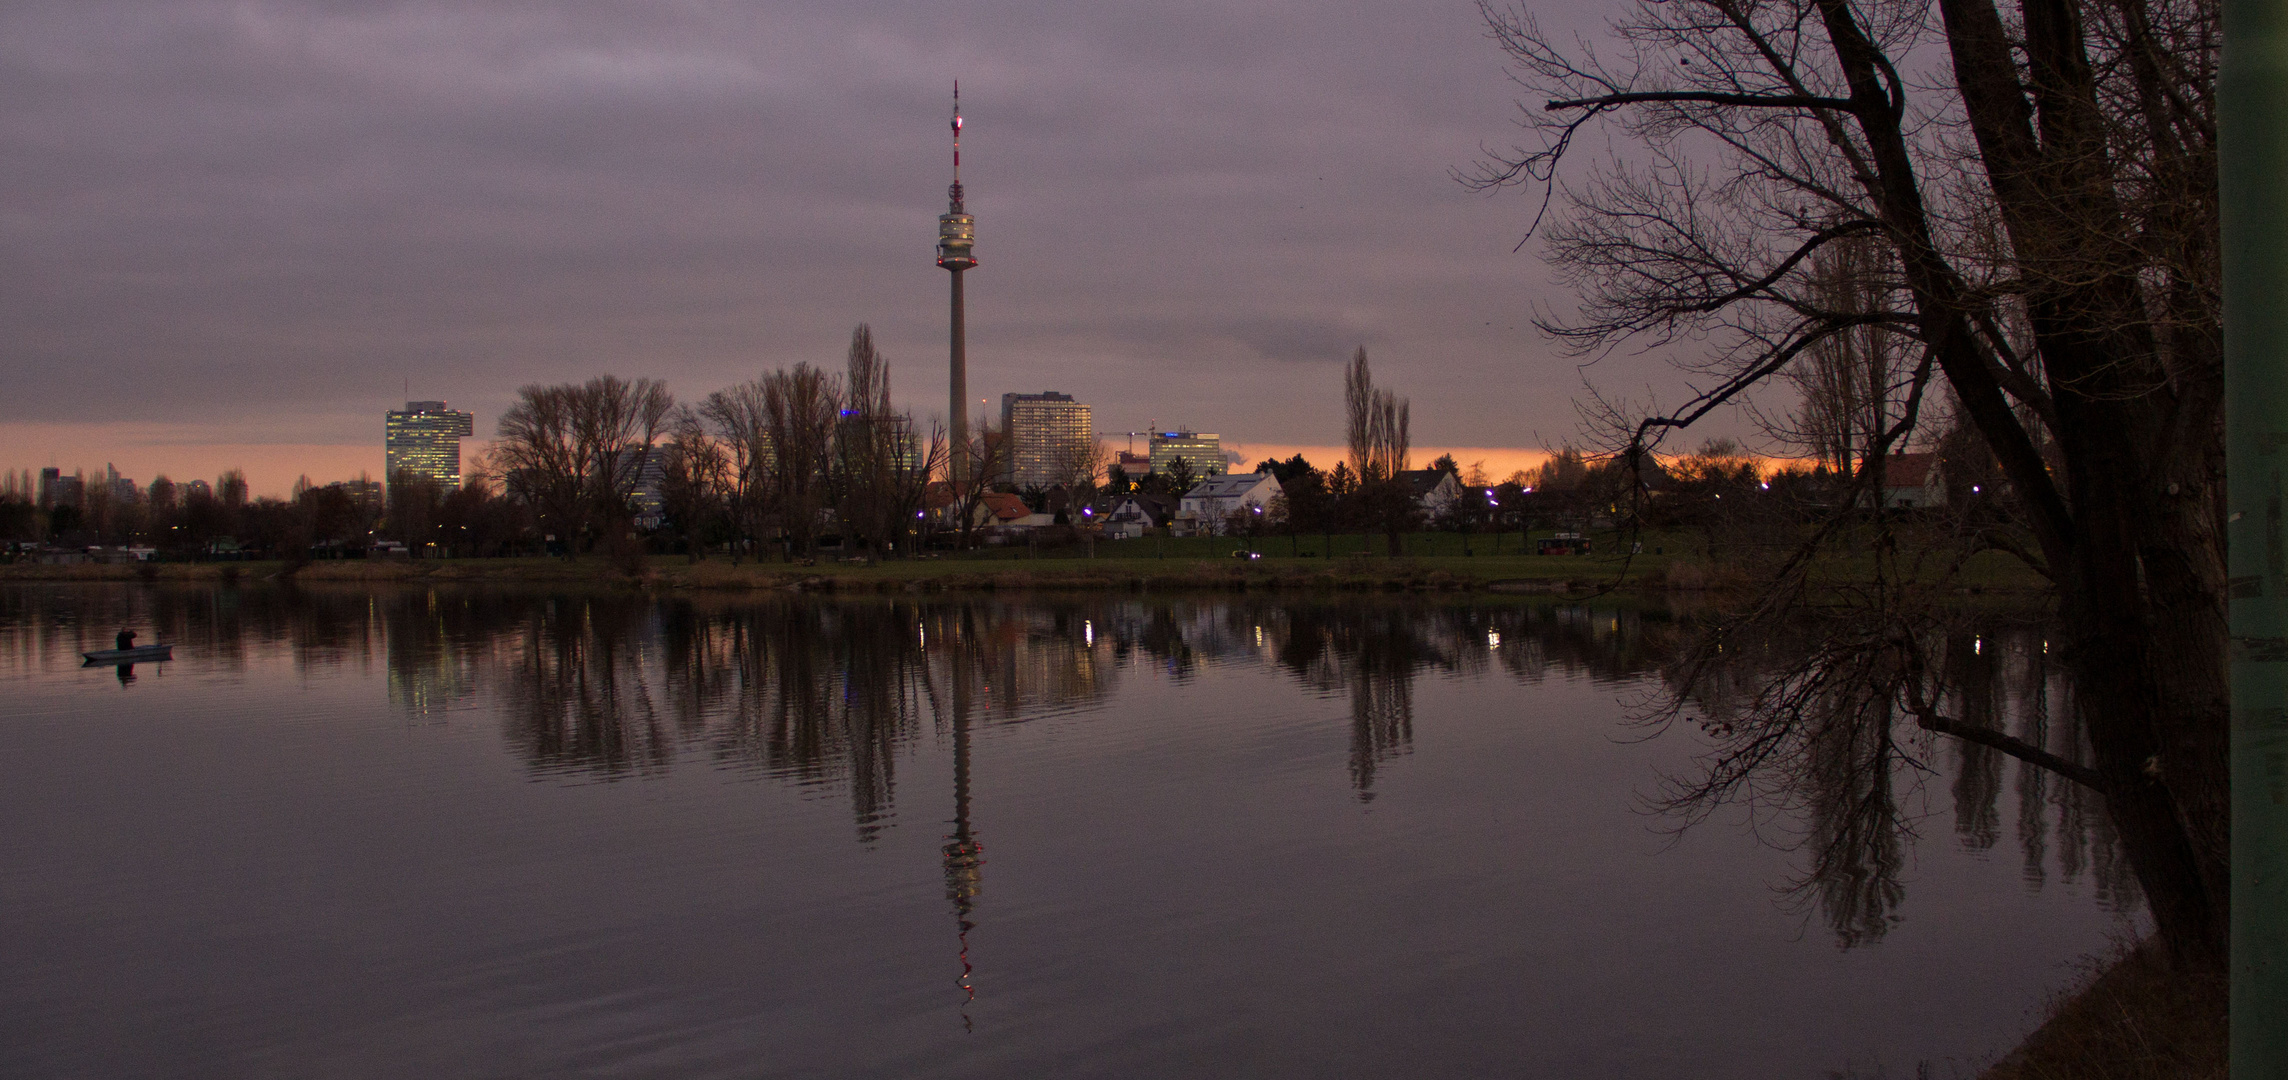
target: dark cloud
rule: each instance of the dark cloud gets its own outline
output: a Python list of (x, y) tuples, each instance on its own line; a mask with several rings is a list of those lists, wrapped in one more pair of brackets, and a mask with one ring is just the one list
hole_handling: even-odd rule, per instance
[(794, 360), (834, 363), (853, 323), (870, 321), (895, 362), (901, 398), (941, 411), (945, 276), (929, 260), (946, 178), (946, 91), (958, 75), (972, 121), (964, 161), (983, 265), (969, 277), (973, 390), (1061, 388), (1094, 402), (1107, 426), (1180, 419), (1263, 442), (1334, 442), (1337, 363), (1364, 342), (1384, 380), (1413, 396), (1418, 440), (1495, 446), (1569, 428), (1574, 372), (1525, 323), (1534, 303), (1560, 303), (1531, 253), (1511, 254), (1530, 202), (1471, 197), (1447, 173), (1508, 133), (1511, 90), (1469, 4), (1172, 2), (1155, 4), (598, 2), (549, 5), (371, 2), (22, 0), (0, 10), (0, 356), (10, 380), (0, 422), (207, 421), (243, 433), (284, 413), (362, 434), (406, 389), (496, 414), (519, 384), (613, 371), (658, 376), (694, 395)]
[(1266, 359), (1332, 367), (1348, 361), (1356, 349), (1373, 343), (1378, 336), (1371, 330), (1344, 324), (1343, 320), (1313, 319), (1267, 316), (1240, 321), (1229, 328), (1229, 335)]

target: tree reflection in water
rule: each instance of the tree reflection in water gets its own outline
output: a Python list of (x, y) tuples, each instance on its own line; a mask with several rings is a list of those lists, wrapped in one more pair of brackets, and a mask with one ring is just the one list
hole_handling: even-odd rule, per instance
[[(1348, 780), (1361, 802), (1437, 723), (1417, 715), (1415, 680), (1424, 673), (1507, 678), (1528, 689), (1556, 676), (1680, 702), (1708, 738), (1705, 771), (1676, 779), (1667, 805), (1705, 814), (1711, 794), (1749, 799), (1787, 827), (1804, 854), (1795, 892), (1846, 946), (1878, 940), (1897, 917), (1907, 839), (1939, 809), (1949, 809), (1957, 844), (1993, 852), (2013, 830), (2026, 885), (2086, 881), (2117, 911), (2139, 902), (2097, 796), (2081, 786), (1978, 744), (1929, 736), (1887, 699), (1847, 690), (1907, 676), (1877, 669), (1900, 655), (1812, 621), (1730, 639), (1664, 611), (1393, 597), (1100, 595), (1015, 599), (843, 599), (425, 590), (146, 587), (0, 590), (0, 673), (23, 674), (102, 643), (130, 622), (210, 671), (243, 671), (254, 656), (285, 652), (300, 670), (385, 662), (391, 699), (410, 716), (434, 721), (458, 709), (488, 709), (535, 775), (620, 778), (664, 771), (690, 759), (846, 793), (857, 839), (868, 844), (894, 823), (898, 761), (927, 736), (954, 745), (954, 816), (942, 843), (947, 898), (965, 935), (983, 894), (983, 846), (971, 815), (973, 730), (1090, 708), (1114, 692), (1122, 675), (1187, 683), (1211, 665), (1259, 665), (1282, 672), (1306, 691), (1348, 701)], [(2041, 622), (1969, 612), (1920, 640), (1924, 684), (1946, 714), (2073, 762), (2087, 757), (2069, 686), (2049, 658)]]
[(2120, 912), (2138, 904), (2135, 886), (2095, 791), (1987, 746), (1927, 732), (1895, 705), (1907, 684), (1962, 726), (2000, 734), (2071, 764), (2086, 764), (2090, 754), (2061, 671), (2050, 664), (2044, 627), (2037, 621), (1984, 616), (1930, 632), (1913, 655), (1928, 659), (1929, 668), (1908, 666), (1905, 651), (1858, 640), (1850, 630), (1808, 619), (1776, 628), (1683, 627), (1646, 721), (1657, 729), (1679, 719), (1695, 723), (1708, 740), (1694, 773), (1671, 777), (1656, 804), (1689, 825), (1732, 801), (1774, 814), (1766, 822), (1794, 830), (1805, 860), (1791, 893), (1816, 908), (1842, 948), (1877, 941), (1898, 918), (1905, 842), (1931, 813), (1931, 780), (1944, 778), (1956, 841), (1970, 851), (1992, 851), (2002, 838), (2000, 798), (2005, 770), (2015, 770), (2016, 826), (2026, 885), (2039, 889), (2052, 868), (2068, 883), (2087, 877), (2102, 904)]

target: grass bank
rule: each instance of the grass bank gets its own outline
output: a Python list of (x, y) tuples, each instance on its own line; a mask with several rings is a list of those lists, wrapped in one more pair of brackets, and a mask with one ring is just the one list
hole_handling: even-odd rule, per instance
[[(1406, 538), (1399, 557), (1365, 551), (1368, 537), (1148, 538), (1039, 550), (1016, 546), (880, 563), (824, 557), (800, 563), (744, 561), (736, 565), (720, 554), (695, 563), (679, 556), (650, 556), (634, 562), (593, 555), (574, 560), (550, 558), (319, 561), (291, 571), (280, 562), (39, 565), (0, 565), (0, 580), (92, 581), (109, 580), (212, 581), (404, 582), (554, 584), (610, 583), (661, 589), (787, 589), (864, 592), (1053, 589), (1309, 589), (1583, 594), (1604, 591), (1720, 591), (1749, 583), (1735, 562), (1684, 552), (1681, 543), (1650, 541), (1641, 553), (1617, 554), (1609, 542), (1596, 554), (1542, 556), (1523, 552), (1518, 538), (1426, 533)], [(2038, 591), (2040, 581), (1996, 554), (1972, 563), (1964, 582), (1967, 588), (2005, 593)], [(1869, 569), (1845, 557), (1823, 567), (1822, 575), (1840, 583), (1864, 579)]]
[(1109, 557), (1016, 559), (967, 557), (870, 563), (818, 560), (811, 564), (749, 561), (736, 565), (718, 556), (694, 564), (681, 557), (649, 556), (639, 566), (596, 557), (579, 559), (351, 560), (312, 563), (292, 572), (280, 562), (44, 566), (20, 564), (0, 567), (0, 581), (78, 581), (255, 582), (259, 581), (572, 585), (598, 583), (658, 589), (886, 592), (982, 591), (1036, 589), (1316, 589), (1586, 593), (1614, 586), (1642, 588), (1648, 580), (1648, 567), (1592, 558), (1345, 557), (1332, 560), (1165, 557)]
[(1982, 1074), (1982, 1080), (2220, 1080), (2227, 1076), (2227, 983), (2222, 973), (2186, 973), (2169, 970), (2151, 947), (2141, 947), (2094, 971), (2081, 987), (2060, 997), (2052, 1006), (2049, 1019), (2006, 1058)]

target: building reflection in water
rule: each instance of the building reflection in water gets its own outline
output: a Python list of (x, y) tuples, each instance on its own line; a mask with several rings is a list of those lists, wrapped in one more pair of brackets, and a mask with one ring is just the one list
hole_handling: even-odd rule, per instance
[[(1348, 739), (1347, 779), (1359, 801), (1370, 801), (1419, 737), (1415, 681), (1425, 674), (1508, 678), (1526, 692), (1554, 676), (1610, 686), (1618, 698), (1663, 685), (1685, 693), (1717, 738), (1775, 672), (1819, 645), (1816, 627), (1734, 646), (1680, 687), (1674, 658), (1691, 650), (1696, 629), (1674, 613), (1546, 604), (1446, 602), (1421, 598), (1239, 595), (847, 600), (493, 591), (147, 587), (0, 591), (0, 675), (27, 675), (132, 623), (210, 671), (243, 671), (253, 658), (286, 653), (301, 671), (384, 662), (391, 702), (418, 719), (483, 705), (536, 776), (630, 777), (665, 771), (691, 759), (846, 795), (856, 838), (870, 844), (895, 822), (898, 768), (926, 738), (951, 741), (954, 814), (940, 851), (962, 959), (964, 1001), (970, 993), (967, 945), (982, 898), (983, 847), (972, 814), (974, 753), (982, 730), (1095, 708), (1127, 677), (1187, 683), (1211, 665), (1262, 666), (1348, 708), (1329, 736)], [(1753, 778), (1794, 825), (1803, 853), (1798, 893), (1845, 946), (1879, 939), (1897, 916), (1907, 832), (1941, 807), (1951, 811), (1954, 841), (1975, 851), (1998, 851), (2013, 834), (2026, 886), (2083, 881), (2119, 910), (2139, 902), (2097, 795), (1986, 747), (1926, 736), (1882, 703), (1837, 694), (1808, 702), (1803, 737)], [(2069, 686), (2050, 659), (2039, 623), (1996, 620), (1943, 634), (1926, 646), (1947, 713), (2077, 761), (2088, 757)]]

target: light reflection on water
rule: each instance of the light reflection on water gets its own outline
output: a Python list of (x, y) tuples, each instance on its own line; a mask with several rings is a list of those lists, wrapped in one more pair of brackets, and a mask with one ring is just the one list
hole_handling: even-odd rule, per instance
[[(2100, 948), (2134, 902), (2098, 808), (2074, 789), (1976, 747), (1924, 747), (1935, 780), (1901, 771), (1925, 841), (1901, 833), (1774, 902), (1802, 863), (1723, 823), (1666, 844), (1637, 797), (1698, 748), (1683, 732), (1639, 742), (1622, 707), (1658, 684), (1677, 625), (1660, 613), (1523, 604), (1105, 596), (931, 602), (496, 592), (0, 588), (0, 685), (23, 705), (0, 723), (0, 813), (21, 823), (0, 915), (30, 933), (0, 1005), (0, 1073), (36, 1075), (486, 1075), (588, 1071), (646, 1075), (1332, 1074), (1793, 1075), (1971, 1061), (2004, 1049), (2074, 956)], [(1999, 630), (1948, 647), (1963, 713), (2070, 754), (2079, 736), (2028, 631)], [(74, 662), (128, 620), (179, 656), (126, 684)], [(1765, 832), (1824, 837), (1816, 798), (1808, 820), (1762, 821)]]

